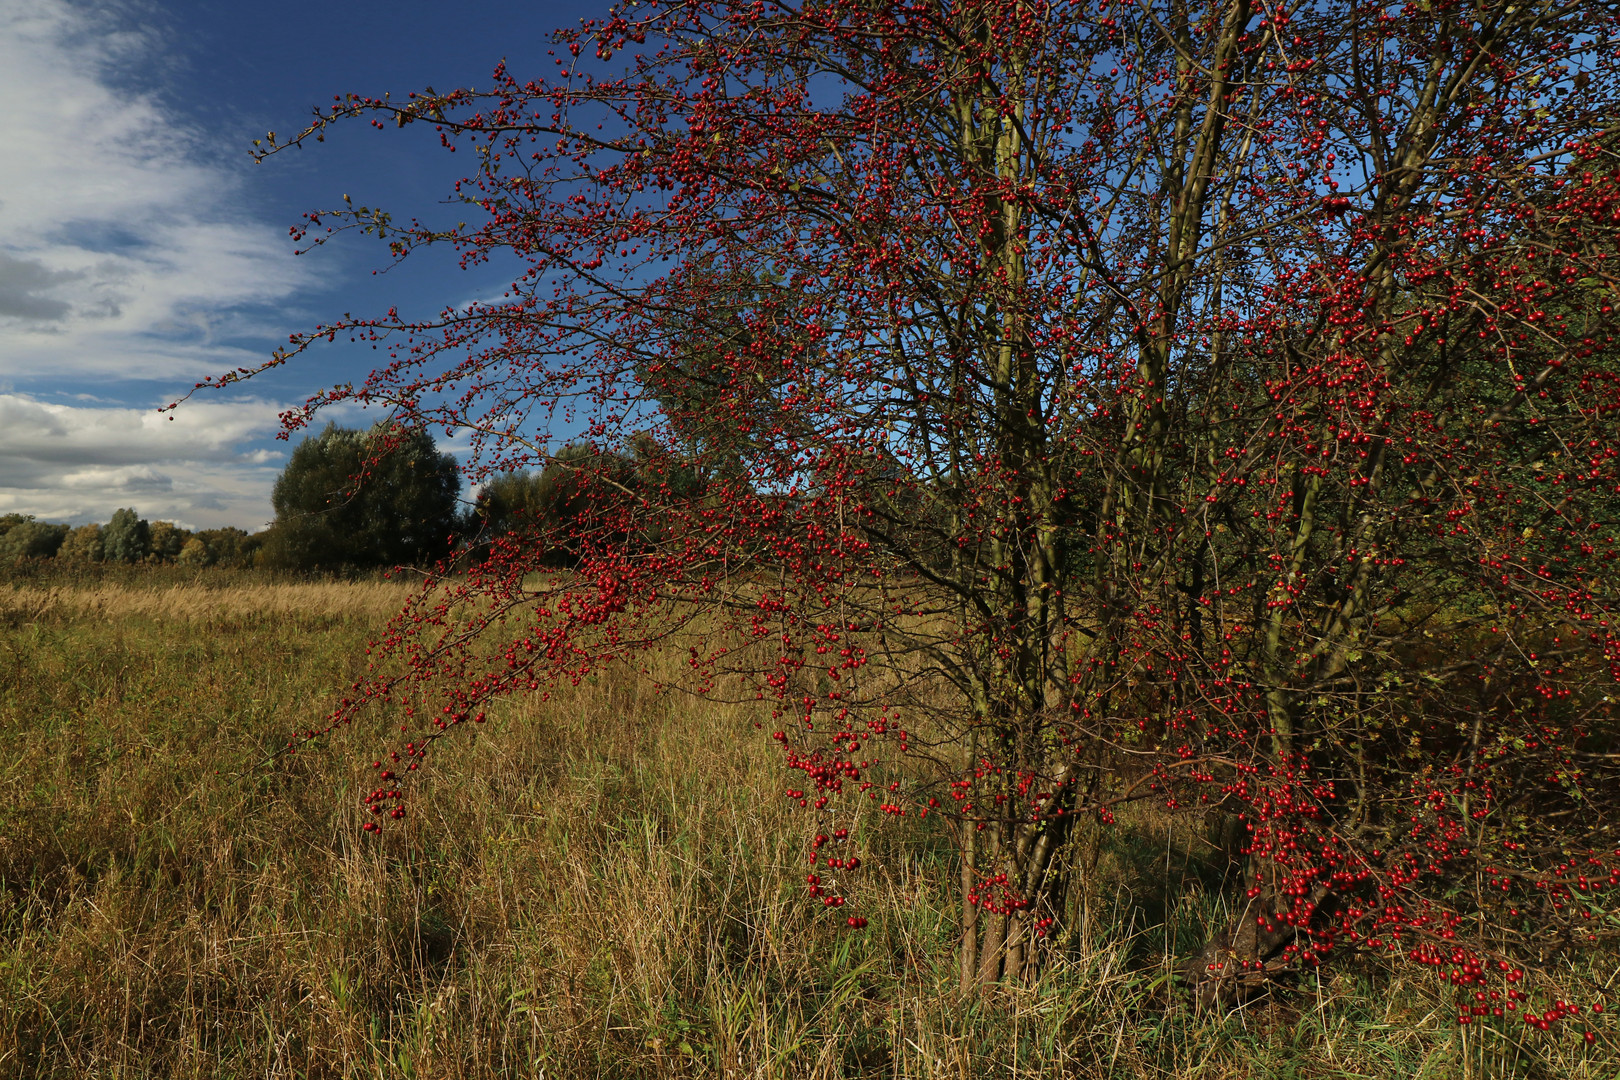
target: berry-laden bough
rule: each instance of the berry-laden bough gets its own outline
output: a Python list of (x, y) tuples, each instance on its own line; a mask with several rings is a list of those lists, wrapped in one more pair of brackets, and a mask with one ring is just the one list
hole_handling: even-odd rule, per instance
[(290, 427), (336, 400), (388, 407), (399, 422), (470, 433), (474, 479), (525, 466), (567, 471), (568, 508), (490, 540), (481, 563), (434, 580), (380, 644), (390, 664), (332, 715), (343, 724), (368, 700), (436, 701), (366, 803), (382, 819), (403, 814), (401, 779), (439, 739), (502, 695), (535, 692), (667, 649), (687, 659), (686, 690), (752, 703), (791, 771), (782, 791), (816, 818), (810, 897), (857, 926), (862, 868), (849, 829), (907, 815), (949, 834), (960, 857), (963, 986), (1034, 977), (1062, 923), (1072, 833), (1135, 802), (1238, 825), (1237, 916), (1186, 969), (1204, 999), (1233, 1002), (1281, 977), (1356, 951), (1437, 970), (1455, 989), (1458, 1020), (1591, 1021), (1600, 1000), (1540, 1003), (1533, 988), (1569, 951), (1612, 940), (1618, 866), (1615, 713), (1620, 347), (1616, 340), (1620, 14), (1601, 0), (1262, 3), (1171, 0), (634, 4), (556, 37), (553, 56), (498, 68), (487, 88), (336, 100), (279, 151), (357, 121), (421, 131), (471, 163), (447, 226), (350, 205), (311, 215), (298, 234), (312, 246), (352, 228), (378, 233), (398, 257), (434, 244), (514, 270), (505, 295), (420, 318), (343, 319), (300, 336), (266, 368), (344, 335), (388, 352), (369, 380), (313, 398)]

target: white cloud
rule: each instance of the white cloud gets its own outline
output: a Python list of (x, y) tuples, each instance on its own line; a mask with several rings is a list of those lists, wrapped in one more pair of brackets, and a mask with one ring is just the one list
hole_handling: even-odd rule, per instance
[(269, 515), (269, 495), (285, 454), (248, 444), (275, 434), (284, 405), (257, 400), (189, 402), (173, 413), (160, 413), (154, 408), (87, 407), (42, 401), (25, 396), (0, 393), (0, 513), (20, 512), (55, 521), (105, 521), (118, 506), (133, 506), (149, 520), (175, 520), (189, 527), (232, 525), (257, 529)]
[(128, 466), (94, 466), (69, 472), (59, 477), (55, 486), (68, 492), (79, 491), (132, 493), (145, 492), (168, 492), (173, 490), (174, 484), (172, 477), (148, 465)]
[(103, 11), (58, 0), (5, 0), (0, 9), (0, 175), (0, 375), (27, 378), (98, 376), (186, 380), (264, 358), (224, 344), (235, 335), (258, 333), (258, 307), (284, 300), (312, 280), (303, 261), (291, 259), (284, 231), (233, 211), (234, 176), (202, 154), (200, 138), (150, 94), (115, 85), (110, 73), (163, 61), (153, 42), (118, 28)]

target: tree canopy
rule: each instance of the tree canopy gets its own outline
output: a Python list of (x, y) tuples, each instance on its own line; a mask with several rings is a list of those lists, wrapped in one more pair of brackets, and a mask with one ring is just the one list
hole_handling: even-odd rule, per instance
[(151, 531), (149, 523), (143, 519), (131, 508), (121, 508), (114, 513), (100, 535), (105, 560), (114, 562), (135, 563), (144, 560), (150, 552)]
[(0, 519), (0, 559), (35, 558), (51, 558), (57, 553), (70, 530), (67, 525), (48, 523), (35, 520), (31, 515), (10, 514)]
[(380, 423), (366, 432), (329, 425), (321, 433), (298, 443), (272, 492), (276, 518), (264, 547), (266, 559), (273, 564), (309, 569), (326, 569), (429, 565), (448, 554), (457, 523), (460, 474), (451, 455), (440, 453), (427, 432)]

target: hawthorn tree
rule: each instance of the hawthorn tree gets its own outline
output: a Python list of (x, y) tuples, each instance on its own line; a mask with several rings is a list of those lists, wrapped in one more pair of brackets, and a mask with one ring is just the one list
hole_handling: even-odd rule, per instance
[(415, 422), (471, 431), (475, 473), (541, 464), (554, 433), (611, 445), (639, 432), (655, 477), (687, 468), (710, 478), (702, 498), (598, 475), (601, 494), (567, 529), (575, 566), (543, 575), (545, 542), (495, 543), (485, 564), (424, 594), (391, 630), (408, 676), (376, 675), (332, 716), (429, 687), (444, 710), (380, 770), (370, 809), (402, 818), (403, 775), (494, 695), (532, 692), (668, 646), (690, 658), (690, 690), (750, 702), (782, 747), (792, 798), (817, 820), (806, 873), (809, 896), (859, 926), (861, 820), (914, 814), (950, 834), (960, 855), (963, 986), (1031, 976), (1060, 920), (1071, 830), (1136, 800), (1241, 823), (1239, 914), (1186, 969), (1201, 996), (1227, 1000), (1351, 950), (1432, 968), (1455, 989), (1459, 1021), (1514, 1014), (1545, 1030), (1579, 1007), (1526, 996), (1558, 951), (1614, 934), (1594, 900), (1620, 882), (1614, 713), (1617, 471), (1620, 16), (1601, 0), (1330, 0), (1274, 6), (1245, 0), (650, 2), (557, 34), (552, 75), (498, 67), (488, 88), (336, 100), (292, 144), (358, 119), (421, 129), (472, 160), (452, 228), (354, 206), (312, 214), (299, 235), (316, 245), (349, 228), (380, 234), (397, 257), (436, 243), (514, 267), (505, 296), (415, 322), (395, 313), (316, 327), (267, 367), (344, 332), (390, 350), (368, 381), (313, 398), (296, 425), (333, 399), (386, 405)]

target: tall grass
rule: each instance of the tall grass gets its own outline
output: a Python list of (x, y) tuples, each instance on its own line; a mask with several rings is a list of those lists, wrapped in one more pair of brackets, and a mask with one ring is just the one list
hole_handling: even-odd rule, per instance
[(1075, 930), (1040, 984), (963, 1002), (955, 995), (950, 852), (921, 823), (860, 838), (872, 853), (856, 895), (871, 926), (852, 933), (803, 899), (803, 841), (814, 820), (778, 794), (786, 783), (767, 740), (754, 738), (746, 710), (664, 694), (625, 672), (607, 672), (550, 700), (514, 700), (441, 751), (414, 791), (411, 817), (376, 841), (361, 837), (358, 800), (373, 757), (398, 735), (398, 718), (379, 714), (291, 757), (271, 758), (290, 731), (317, 726), (335, 690), (356, 678), (366, 642), (403, 597), (389, 584), (238, 582), (217, 574), (183, 583), (141, 580), (0, 587), (0, 1077), (1153, 1077), (1615, 1076), (1617, 1055), (1561, 1041), (1519, 1046), (1501, 1035), (1470, 1043), (1433, 1008), (1432, 988), (1351, 967), (1235, 1014), (1199, 1015), (1175, 992), (1168, 973), (1220, 916), (1219, 888), (1186, 888), (1201, 873), (1196, 839), (1151, 816), (1082, 838), (1090, 871), (1074, 895)]
[(15, 626), (44, 619), (167, 620), (257, 619), (286, 616), (300, 619), (342, 617), (374, 625), (398, 611), (413, 590), (410, 585), (380, 580), (361, 582), (267, 580), (246, 584), (222, 584), (222, 575), (212, 574), (197, 581), (156, 586), (107, 581), (83, 586), (16, 585), (0, 592), (0, 622)]

